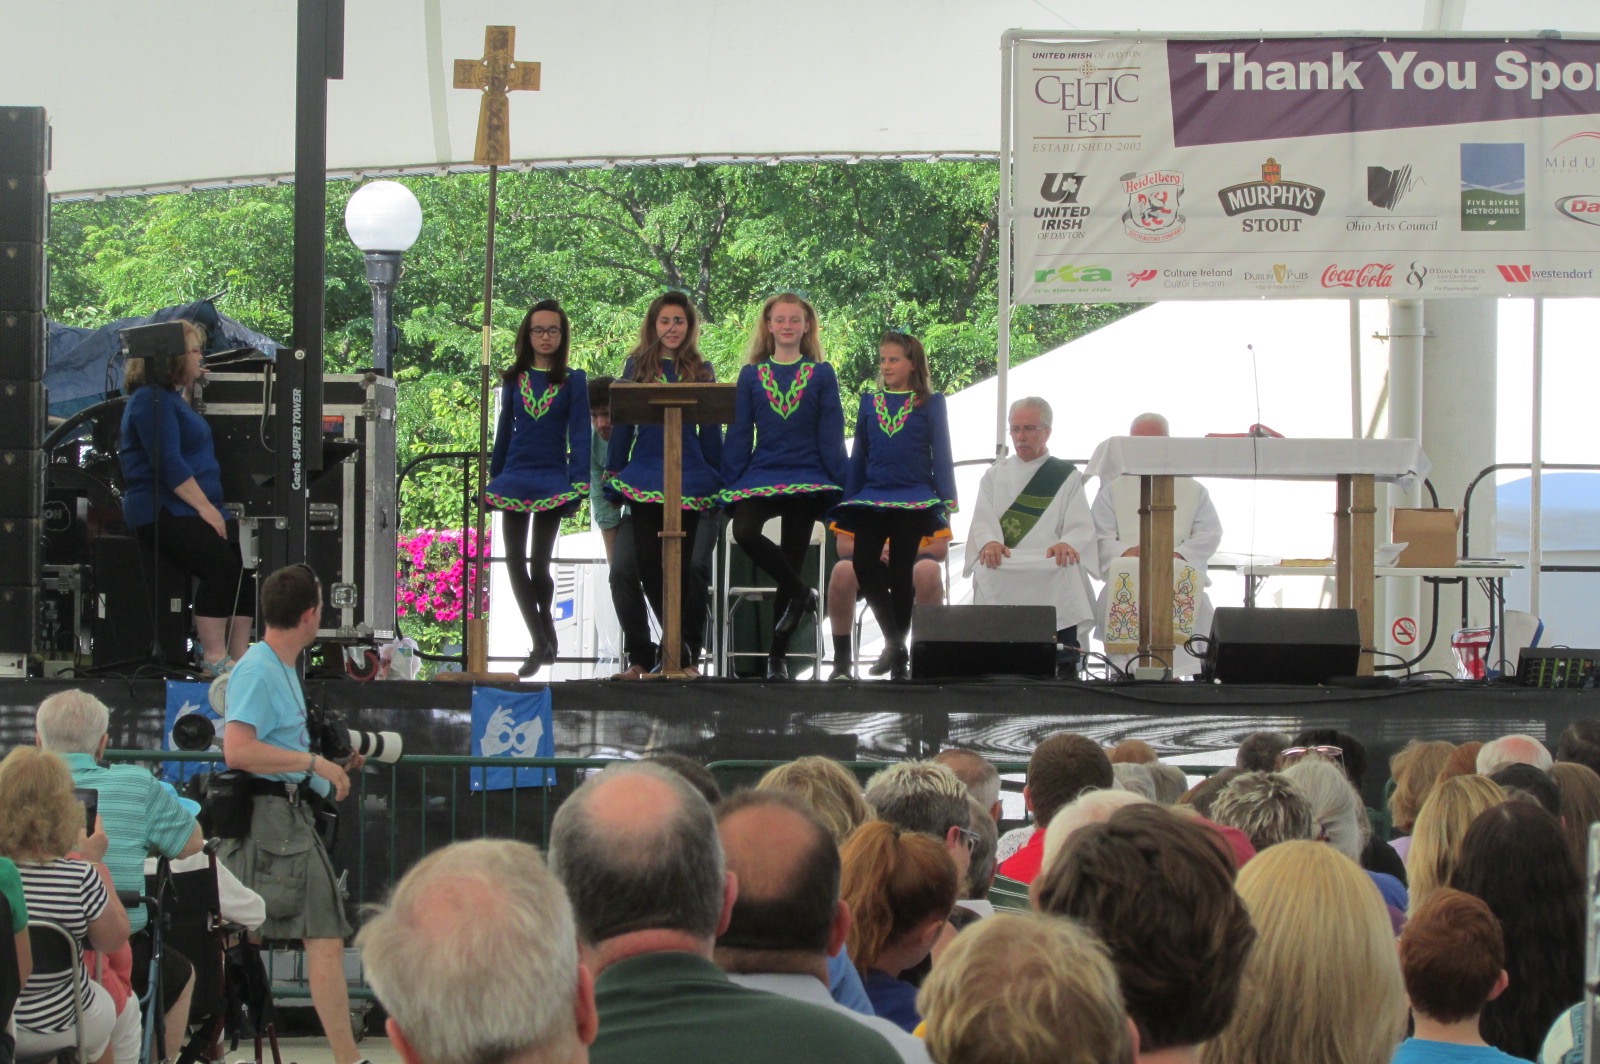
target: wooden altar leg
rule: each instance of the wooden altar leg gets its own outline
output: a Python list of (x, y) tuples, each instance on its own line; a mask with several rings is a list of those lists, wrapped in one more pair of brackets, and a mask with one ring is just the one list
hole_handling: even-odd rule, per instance
[(682, 517), (682, 409), (674, 404), (664, 408), (664, 516), (662, 537), (663, 575), (664, 584), (663, 605), (665, 616), (661, 619), (663, 632), (662, 673), (663, 677), (677, 677), (682, 675), (682, 582), (681, 563), (684, 537)]
[(1341, 474), (1337, 479), (1338, 493), (1335, 519), (1336, 607), (1356, 610), (1359, 636), (1362, 650), (1357, 669), (1359, 675), (1372, 675), (1374, 671), (1375, 632), (1374, 573), (1375, 525), (1375, 480), (1372, 474)]
[(1173, 520), (1175, 508), (1174, 478), (1170, 475), (1146, 475), (1141, 477), (1140, 531), (1140, 649), (1134, 664), (1165, 665), (1175, 671), (1172, 588), (1174, 537)]

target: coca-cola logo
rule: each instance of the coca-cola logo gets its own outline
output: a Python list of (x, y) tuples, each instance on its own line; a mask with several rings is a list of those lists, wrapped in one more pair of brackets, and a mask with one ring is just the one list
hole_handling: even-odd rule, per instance
[(1392, 281), (1393, 264), (1389, 263), (1369, 263), (1355, 268), (1341, 268), (1336, 264), (1329, 265), (1324, 271), (1321, 277), (1322, 287), (1365, 288), (1390, 288)]

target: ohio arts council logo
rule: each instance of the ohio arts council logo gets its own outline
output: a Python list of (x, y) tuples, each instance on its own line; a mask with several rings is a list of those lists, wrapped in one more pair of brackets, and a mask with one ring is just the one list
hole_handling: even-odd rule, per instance
[[(1304, 183), (1283, 180), (1281, 164), (1269, 157), (1262, 166), (1259, 180), (1233, 185), (1219, 190), (1218, 196), (1225, 214), (1229, 217), (1261, 211), (1285, 212), (1305, 216), (1317, 216), (1325, 198), (1325, 189)], [(1299, 232), (1304, 217), (1269, 217), (1241, 219), (1241, 232)]]
[(1180, 200), (1184, 190), (1183, 174), (1176, 171), (1157, 170), (1139, 174), (1130, 172), (1119, 178), (1128, 197), (1128, 209), (1121, 215), (1127, 232), (1134, 239), (1146, 242), (1164, 242), (1183, 233), (1186, 219), (1179, 211)]
[(1411, 164), (1403, 164), (1394, 169), (1373, 165), (1367, 167), (1367, 200), (1372, 206), (1389, 211), (1396, 210), (1404, 198), (1423, 183), (1422, 179), (1414, 175)]

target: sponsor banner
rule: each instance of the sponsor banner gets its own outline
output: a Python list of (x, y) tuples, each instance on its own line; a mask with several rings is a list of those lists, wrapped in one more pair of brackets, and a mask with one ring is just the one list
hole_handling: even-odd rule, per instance
[(1593, 296), (1600, 293), (1591, 262), (1600, 245), (1600, 40), (1297, 38), (1169, 41), (1153, 38), (1078, 42), (1017, 42), (1013, 56), (1013, 156), (1014, 292), (1018, 302), (1142, 302), (1162, 298), (1426, 296), (1430, 297)]

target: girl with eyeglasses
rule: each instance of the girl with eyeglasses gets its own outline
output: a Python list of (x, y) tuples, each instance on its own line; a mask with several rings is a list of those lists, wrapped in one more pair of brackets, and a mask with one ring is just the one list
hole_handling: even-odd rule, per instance
[[(787, 653), (789, 642), (805, 615), (818, 612), (818, 594), (799, 573), (816, 523), (842, 491), (846, 466), (842, 414), (837, 377), (820, 349), (816, 312), (806, 300), (793, 293), (781, 293), (766, 300), (747, 347), (747, 362), (738, 376), (735, 413), (723, 453), (724, 496), (732, 513), (734, 542), (776, 582), (775, 621), (767, 668), (768, 680), (788, 680)], [(778, 544), (764, 535), (764, 525), (775, 516), (782, 521)]]
[[(881, 336), (879, 389), (861, 396), (844, 500), (838, 505), (839, 522), (855, 534), (853, 565), (859, 585), (885, 637), (884, 664), (893, 680), (909, 679), (909, 657), (906, 644), (915, 596), (914, 570), (919, 543), (958, 508), (945, 398), (931, 390), (927, 359), (920, 340), (903, 332), (889, 331)], [(887, 542), (887, 563), (880, 557)]]
[(507, 568), (514, 595), (533, 643), (517, 674), (525, 678), (556, 661), (558, 639), (552, 610), (555, 585), (550, 573), (551, 560), (562, 518), (576, 511), (588, 491), (590, 435), (586, 377), (583, 371), (569, 368), (570, 322), (557, 300), (549, 299), (534, 303), (521, 322), (515, 339), (515, 362), (503, 372), (500, 410), (483, 505), (501, 512)]
[[(614, 420), (606, 461), (607, 495), (626, 501), (640, 582), (658, 619), (664, 618), (664, 591), (661, 531), (665, 526), (664, 429), (661, 424), (631, 425)], [(721, 425), (685, 422), (682, 427), (682, 522), (684, 548), (681, 553), (682, 621), (686, 669), (693, 674), (704, 640), (708, 601), (706, 584), (691, 577), (692, 549), (701, 513), (719, 507), (722, 503), (720, 471), (723, 443)], [(714, 369), (697, 348), (698, 320), (692, 301), (681, 291), (668, 291), (651, 302), (618, 381), (640, 383), (714, 382)], [(620, 676), (634, 678), (643, 674), (637, 662)]]

